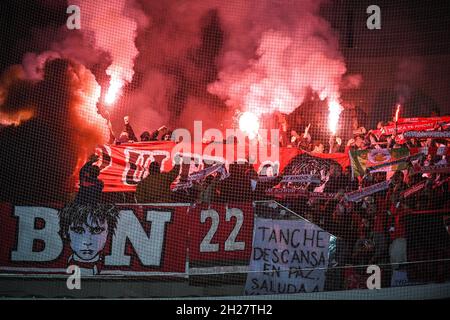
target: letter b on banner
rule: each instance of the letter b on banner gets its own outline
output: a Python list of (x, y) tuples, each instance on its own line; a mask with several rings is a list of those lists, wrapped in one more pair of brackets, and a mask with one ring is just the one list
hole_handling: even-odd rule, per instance
[[(12, 261), (32, 261), (36, 262), (51, 261), (57, 258), (63, 250), (63, 243), (59, 235), (59, 220), (55, 209), (40, 207), (28, 207), (16, 206), (14, 215), (18, 218), (18, 236), (17, 249), (11, 253), (11, 257)], [(44, 243), (44, 250), (38, 251), (33, 250), (36, 239)], [(44, 226), (39, 229), (34, 227), (37, 219), (39, 219), (44, 222)]]

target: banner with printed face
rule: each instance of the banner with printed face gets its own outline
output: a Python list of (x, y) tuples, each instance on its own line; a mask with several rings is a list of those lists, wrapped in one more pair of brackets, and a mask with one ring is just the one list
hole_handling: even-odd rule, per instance
[(2, 247), (0, 251), (0, 273), (31, 274), (44, 274), (65, 273), (69, 265), (79, 266), (82, 275), (110, 275), (133, 276), (164, 275), (184, 275), (186, 271), (187, 233), (188, 229), (187, 208), (186, 204), (152, 205), (140, 205), (118, 206), (116, 210), (110, 205), (102, 205), (94, 208), (77, 205), (66, 206), (64, 210), (60, 210), (60, 206), (15, 206), (0, 203), (0, 223), (1, 227), (0, 240)]
[(234, 266), (248, 266), (252, 248), (252, 243), (254, 220), (253, 208), (251, 203), (234, 203), (229, 204), (221, 204), (199, 205), (189, 211), (189, 218), (190, 222), (189, 231), (189, 262), (190, 268), (195, 268), (194, 272), (200, 271), (200, 267), (203, 272), (214, 272), (220, 267), (222, 271), (231, 272), (238, 269)]
[[(117, 145), (106, 145), (100, 146), (95, 150), (100, 159), (94, 164), (100, 167), (101, 171), (99, 178), (104, 184), (103, 192), (134, 192), (138, 183), (148, 175), (148, 170), (151, 162), (155, 161), (159, 163), (162, 171), (170, 171), (173, 167), (175, 155), (181, 155), (183, 159), (179, 180), (190, 182), (188, 176), (199, 178), (200, 174), (194, 175), (212, 166), (223, 164), (227, 170), (231, 162), (249, 158), (253, 163), (254, 169), (262, 176), (268, 176), (279, 175), (292, 160), (305, 152), (296, 148), (275, 148), (264, 146), (251, 147), (247, 145), (238, 150), (237, 145), (220, 143), (200, 144), (193, 144), (156, 141), (152, 142), (132, 143)], [(344, 167), (349, 165), (348, 155), (341, 153), (335, 154), (315, 154), (314, 159), (329, 159)]]
[(313, 224), (305, 220), (276, 220), (260, 218), (256, 218), (255, 223), (252, 254), (245, 289), (245, 295), (289, 294), (294, 293), (323, 291), (325, 282), (325, 274), (328, 264), (330, 234)]

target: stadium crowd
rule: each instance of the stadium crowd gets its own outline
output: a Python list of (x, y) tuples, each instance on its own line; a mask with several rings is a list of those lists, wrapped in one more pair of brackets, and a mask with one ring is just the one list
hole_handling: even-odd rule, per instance
[[(390, 286), (394, 273), (406, 272), (409, 283), (438, 282), (450, 280), (450, 241), (446, 209), (449, 205), (449, 184), (450, 172), (426, 173), (416, 172), (415, 166), (447, 165), (446, 154), (438, 155), (426, 155), (417, 159), (417, 163), (409, 162), (404, 170), (373, 172), (367, 172), (363, 177), (353, 178), (350, 166), (344, 169), (330, 169), (328, 178), (321, 192), (336, 195), (328, 199), (305, 196), (276, 199), (279, 203), (336, 236), (335, 250), (331, 258), (327, 278), (328, 290), (366, 288), (366, 266), (374, 264), (381, 267), (383, 287)], [(266, 191), (274, 187), (296, 187), (296, 185), (282, 182), (283, 174), (265, 180), (259, 177), (253, 166), (247, 163), (231, 163), (228, 172), (224, 167), (207, 175), (203, 179), (190, 181), (187, 177), (179, 177), (181, 162), (177, 161), (171, 172), (161, 172), (159, 164), (155, 162), (151, 163), (148, 176), (138, 184), (133, 199), (138, 203), (179, 202), (203, 203), (248, 202), (275, 199)], [(380, 148), (391, 149), (405, 146), (409, 148), (418, 147), (450, 147), (450, 139), (407, 139), (399, 142), (396, 136), (379, 136), (359, 125), (356, 118), (353, 127), (353, 136), (344, 145), (341, 138), (331, 137), (327, 144), (317, 139), (310, 133), (311, 125), (306, 125), (302, 135), (291, 129), (286, 145), (303, 149), (312, 155), (327, 152), (331, 153)], [(102, 201), (101, 183), (98, 179), (98, 170), (92, 169), (94, 157), (80, 173), (80, 190), (76, 201)], [(390, 181), (388, 188), (372, 193), (358, 201), (348, 201), (344, 195), (384, 181)], [(170, 139), (168, 128), (162, 127), (150, 134), (141, 134), (141, 140)], [(126, 127), (122, 134), (125, 142), (137, 139), (126, 118)], [(423, 186), (405, 196), (405, 192), (418, 185)], [(305, 190), (314, 193), (313, 186), (307, 186)], [(384, 124), (380, 122), (376, 129), (382, 128)]]

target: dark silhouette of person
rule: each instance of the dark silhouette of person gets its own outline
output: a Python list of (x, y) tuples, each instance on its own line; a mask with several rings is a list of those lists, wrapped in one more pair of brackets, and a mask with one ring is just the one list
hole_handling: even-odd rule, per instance
[(141, 181), (137, 186), (136, 191), (136, 199), (138, 203), (155, 203), (172, 202), (172, 192), (170, 187), (179, 174), (180, 168), (180, 162), (176, 160), (175, 166), (168, 172), (160, 172), (160, 165), (155, 161), (150, 164), (149, 168), (149, 172), (148, 176)]
[(94, 155), (89, 158), (91, 159), (81, 168), (79, 175), (79, 185), (80, 187), (74, 202), (78, 204), (94, 204), (100, 202), (104, 185), (102, 181), (98, 179), (100, 172), (100, 167), (93, 165), (99, 158)]

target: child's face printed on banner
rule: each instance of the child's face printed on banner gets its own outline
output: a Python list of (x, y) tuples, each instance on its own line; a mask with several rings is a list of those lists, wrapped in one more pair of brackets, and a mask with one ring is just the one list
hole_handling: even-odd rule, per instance
[(104, 247), (106, 243), (108, 232), (108, 226), (107, 221), (97, 223), (93, 221), (91, 215), (89, 215), (87, 221), (81, 225), (77, 226), (73, 224), (70, 225), (68, 235), (69, 233), (70, 245), (75, 255), (85, 261), (90, 261), (97, 257)]

